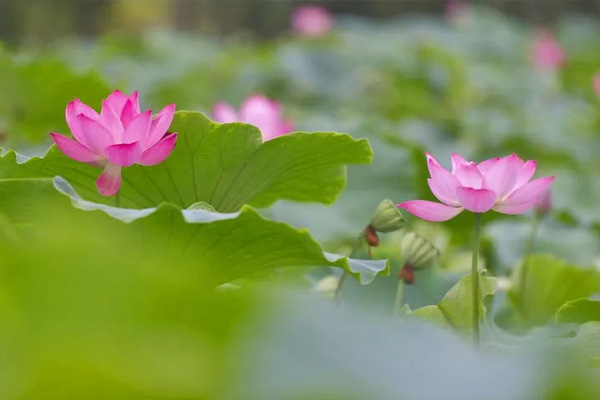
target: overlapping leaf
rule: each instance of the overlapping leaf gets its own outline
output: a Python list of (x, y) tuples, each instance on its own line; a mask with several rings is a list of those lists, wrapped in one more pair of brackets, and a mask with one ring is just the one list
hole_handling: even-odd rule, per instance
[[(0, 195), (2, 210), (12, 222), (22, 224), (31, 221), (31, 216), (36, 215), (35, 208), (45, 204), (56, 204), (56, 213), (64, 209), (64, 198), (58, 192), (68, 196), (76, 208), (89, 211), (100, 210), (117, 220), (111, 226), (119, 235), (128, 233), (141, 239), (144, 246), (154, 250), (163, 248), (172, 256), (182, 255), (186, 261), (192, 260), (198, 266), (199, 274), (218, 283), (226, 282), (277, 267), (301, 267), (324, 266), (343, 268), (365, 285), (370, 283), (377, 274), (389, 274), (389, 266), (386, 260), (352, 260), (340, 255), (325, 253), (321, 247), (306, 230), (297, 230), (283, 223), (278, 223), (265, 219), (250, 207), (244, 207), (237, 213), (218, 213), (200, 209), (182, 210), (173, 204), (162, 204), (157, 207), (138, 210), (113, 207), (83, 200), (63, 178), (25, 180), (0, 180)], [(102, 219), (99, 223), (106, 224)]]

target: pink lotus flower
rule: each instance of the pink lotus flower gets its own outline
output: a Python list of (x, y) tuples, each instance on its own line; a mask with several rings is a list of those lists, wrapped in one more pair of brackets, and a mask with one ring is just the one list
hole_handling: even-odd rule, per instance
[(470, 8), (468, 4), (463, 1), (459, 0), (450, 0), (445, 4), (444, 9), (444, 14), (446, 19), (451, 22), (456, 23), (461, 23), (465, 22), (469, 19), (470, 15)]
[(548, 189), (555, 177), (540, 178), (531, 181), (536, 169), (536, 161), (523, 161), (515, 154), (506, 157), (490, 159), (477, 164), (466, 160), (455, 152), (451, 157), (452, 161), (452, 172), (442, 167), (432, 155), (426, 154), (428, 166), (431, 177), (428, 181), (431, 191), (443, 204), (421, 200), (409, 201), (399, 204), (399, 207), (425, 220), (437, 222), (450, 220), (459, 214), (465, 209), (475, 213), (483, 213), (492, 209), (498, 212), (506, 214), (519, 214), (524, 213), (531, 209), (544, 191)]
[(292, 29), (298, 34), (310, 37), (317, 37), (328, 33), (333, 27), (334, 23), (334, 19), (332, 15), (329, 11), (322, 7), (311, 5), (304, 5), (306, 6), (301, 6), (295, 10), (292, 16)]
[(593, 79), (593, 86), (596, 93), (599, 98), (600, 98), (600, 72), (596, 73)]
[(544, 29), (540, 29), (535, 33), (533, 41), (532, 58), (535, 67), (539, 69), (556, 69), (562, 66), (565, 61), (565, 53), (558, 42), (550, 32)]
[(96, 182), (99, 192), (106, 197), (114, 195), (120, 190), (121, 178), (121, 168), (137, 164), (148, 166), (162, 163), (170, 154), (175, 146), (177, 133), (166, 134), (171, 124), (175, 110), (175, 104), (168, 105), (153, 118), (150, 109), (141, 113), (137, 91), (129, 97), (117, 90), (104, 100), (100, 114), (76, 98), (66, 106), (66, 120), (75, 140), (56, 133), (50, 133), (59, 150), (72, 159), (105, 169)]
[(213, 117), (215, 121), (224, 123), (241, 122), (256, 126), (262, 132), (263, 142), (272, 139), (290, 132), (294, 129), (290, 122), (284, 121), (280, 104), (262, 95), (258, 94), (248, 97), (242, 104), (239, 112), (229, 104), (221, 102), (216, 104), (213, 110)]

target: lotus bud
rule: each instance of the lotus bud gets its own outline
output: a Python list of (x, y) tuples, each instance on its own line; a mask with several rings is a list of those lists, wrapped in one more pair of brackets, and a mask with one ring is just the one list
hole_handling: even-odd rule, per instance
[(421, 270), (427, 268), (431, 263), (440, 253), (439, 251), (432, 243), (413, 232), (408, 232), (403, 238), (401, 244), (402, 255), (404, 260), (404, 267), (398, 274), (398, 279), (403, 279), (406, 284), (415, 284), (414, 271), (417, 270)]
[(364, 238), (369, 247), (369, 255), (372, 256), (370, 249), (372, 247), (378, 247), (380, 242), (379, 239), (378, 232), (385, 233), (396, 231), (403, 228), (405, 224), (405, 221), (401, 213), (391, 200), (386, 199), (381, 202), (377, 208), (369, 224), (363, 232)]
[(370, 224), (374, 231), (382, 233), (386, 233), (396, 231), (402, 229), (405, 224), (405, 220), (400, 211), (391, 200), (387, 199), (381, 202), (377, 208)]

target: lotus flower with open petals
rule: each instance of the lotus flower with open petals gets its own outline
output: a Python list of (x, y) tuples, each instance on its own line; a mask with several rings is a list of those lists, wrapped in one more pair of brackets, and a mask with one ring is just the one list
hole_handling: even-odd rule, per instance
[(100, 114), (76, 98), (66, 106), (66, 120), (75, 140), (56, 133), (50, 133), (59, 150), (72, 159), (105, 169), (96, 182), (99, 192), (106, 197), (114, 195), (120, 190), (121, 180), (121, 168), (137, 164), (148, 166), (162, 163), (175, 148), (177, 133), (166, 134), (172, 121), (175, 110), (175, 104), (168, 105), (153, 118), (151, 110), (141, 112), (137, 92), (128, 96), (119, 91), (115, 91), (103, 102)]
[(245, 99), (240, 108), (239, 112), (229, 104), (222, 102), (217, 103), (213, 110), (213, 118), (218, 122), (226, 123), (237, 122), (242, 122), (256, 126), (261, 131), (263, 142), (293, 131), (293, 127), (289, 122), (284, 119), (281, 106), (278, 102), (271, 100), (260, 94), (256, 94)]
[(292, 15), (292, 28), (295, 33), (302, 36), (313, 37), (321, 36), (327, 34), (334, 27), (334, 18), (328, 10), (322, 7), (314, 5), (304, 5), (297, 8)]
[(540, 29), (535, 33), (533, 42), (532, 55), (532, 60), (536, 68), (543, 70), (550, 70), (557, 69), (563, 66), (566, 58), (565, 53), (560, 44), (552, 34), (552, 33), (544, 29)]
[(431, 190), (441, 203), (422, 200), (407, 201), (397, 206), (425, 220), (439, 222), (449, 220), (466, 210), (476, 213), (483, 213), (493, 209), (498, 212), (506, 214), (519, 214), (524, 213), (531, 209), (539, 199), (543, 192), (547, 190), (555, 177), (547, 177), (531, 180), (536, 170), (536, 161), (523, 161), (515, 154), (506, 157), (489, 159), (480, 163), (470, 162), (457, 154), (452, 154), (452, 171), (447, 171), (431, 154), (426, 154), (430, 177), (428, 183)]

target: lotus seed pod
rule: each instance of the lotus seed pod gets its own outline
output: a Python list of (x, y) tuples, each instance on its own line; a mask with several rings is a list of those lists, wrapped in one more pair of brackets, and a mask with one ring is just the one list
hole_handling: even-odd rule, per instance
[(409, 264), (413, 269), (418, 270), (428, 267), (433, 260), (440, 254), (439, 250), (429, 241), (412, 232), (408, 232), (402, 239), (401, 245), (402, 255), (406, 264)]
[(405, 220), (400, 211), (391, 200), (387, 199), (381, 202), (377, 208), (373, 217), (370, 223), (370, 225), (376, 232), (385, 233), (396, 231), (402, 229), (405, 224)]

